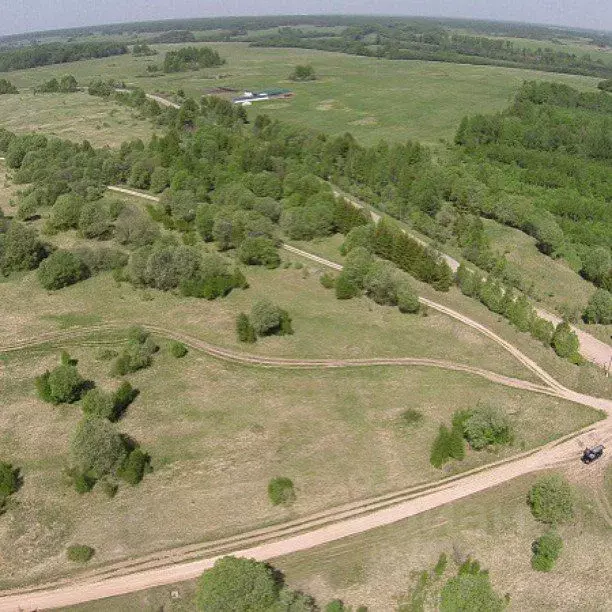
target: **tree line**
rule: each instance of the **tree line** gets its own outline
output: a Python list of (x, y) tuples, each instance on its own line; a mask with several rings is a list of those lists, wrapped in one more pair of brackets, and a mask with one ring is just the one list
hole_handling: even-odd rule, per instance
[(64, 63), (87, 59), (101, 58), (125, 54), (129, 51), (125, 44), (117, 42), (79, 42), (77, 43), (47, 43), (18, 48), (13, 50), (0, 51), (0, 72), (4, 72), (38, 67), (47, 65)]

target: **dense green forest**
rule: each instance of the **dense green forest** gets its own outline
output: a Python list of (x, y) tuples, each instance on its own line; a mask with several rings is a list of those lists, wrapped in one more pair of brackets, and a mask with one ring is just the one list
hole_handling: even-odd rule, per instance
[(83, 42), (81, 43), (50, 43), (34, 45), (0, 52), (0, 72), (11, 71), (76, 61), (84, 59), (101, 58), (128, 53), (127, 46), (121, 43), (113, 42)]
[[(419, 143), (361, 145), (349, 134), (333, 138), (305, 128), (284, 124), (261, 114), (249, 125), (244, 109), (219, 98), (187, 99), (180, 109), (162, 107), (139, 90), (116, 93), (111, 83), (95, 82), (89, 93), (115, 99), (166, 127), (166, 133), (147, 144), (140, 141), (125, 142), (118, 151), (92, 148), (38, 135), (17, 136), (0, 131), (0, 146), (17, 183), (30, 184), (21, 197), (17, 217), (25, 221), (50, 208), (47, 232), (77, 227), (84, 235), (103, 236), (110, 231), (135, 252), (80, 256), (88, 269), (126, 268), (121, 274), (136, 284), (166, 289), (180, 287), (184, 294), (213, 298), (244, 285), (245, 279), (224, 265), (208, 263), (208, 277), (202, 277), (202, 262), (168, 244), (158, 254), (159, 236), (151, 220), (181, 233), (187, 247), (200, 240), (216, 242), (219, 251), (236, 249), (243, 263), (278, 264), (274, 251), (283, 235), (295, 240), (308, 240), (341, 232), (347, 235), (346, 252), (358, 247), (394, 263), (396, 267), (444, 292), (454, 282), (450, 270), (440, 256), (385, 222), (374, 229), (364, 216), (333, 194), (328, 180), (358, 195), (441, 243), (460, 249), (465, 258), (490, 274), (484, 286), (464, 275), (459, 280), (462, 291), (478, 298), (493, 310), (528, 325), (537, 321), (528, 303), (511, 301), (512, 287), (530, 293), (520, 271), (490, 246), (481, 217), (490, 217), (532, 235), (545, 255), (564, 258), (574, 269), (601, 289), (584, 314), (586, 322), (609, 322), (612, 281), (612, 220), (609, 203), (612, 198), (610, 96), (605, 93), (582, 93), (562, 85), (526, 82), (509, 109), (497, 115), (465, 117), (443, 162)], [(161, 204), (149, 206), (149, 218), (86, 204), (101, 199), (106, 185), (122, 183), (161, 194)], [(43, 242), (30, 238), (25, 267), (35, 267), (49, 253)], [(339, 297), (350, 297), (366, 287), (362, 279), (343, 278)], [(22, 266), (10, 252), (8, 231), (2, 243), (5, 273)], [(379, 274), (395, 282), (389, 303), (397, 303), (397, 274), (381, 269)], [(538, 328), (531, 333), (551, 343), (552, 329)], [(72, 277), (81, 279), (83, 268), (72, 261)], [(194, 277), (185, 278), (181, 270), (193, 270)]]

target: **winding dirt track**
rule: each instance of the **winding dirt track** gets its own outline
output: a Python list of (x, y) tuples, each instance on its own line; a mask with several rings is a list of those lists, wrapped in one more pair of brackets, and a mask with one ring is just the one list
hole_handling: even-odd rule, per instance
[[(343, 360), (301, 360), (273, 358), (242, 354), (211, 345), (195, 338), (154, 326), (146, 326), (150, 330), (182, 341), (192, 347), (218, 358), (260, 367), (313, 368), (359, 367), (383, 365), (435, 367), (468, 372), (501, 384), (558, 397), (602, 410), (608, 415), (606, 419), (586, 429), (514, 458), (485, 466), (458, 476), (342, 506), (301, 519), (211, 542), (191, 545), (113, 564), (86, 572), (77, 577), (29, 589), (5, 591), (0, 594), (0, 611), (35, 610), (61, 607), (195, 578), (204, 570), (211, 567), (219, 556), (229, 553), (264, 560), (304, 550), (398, 521), (493, 487), (524, 474), (578, 460), (581, 447), (594, 442), (609, 443), (612, 438), (612, 401), (580, 394), (567, 389), (516, 348), (482, 325), (444, 306), (422, 298), (423, 303), (460, 321), (484, 334), (502, 346), (543, 381), (542, 385), (507, 377), (482, 369), (441, 360), (415, 358)], [(57, 332), (5, 346), (0, 345), (0, 351), (8, 352), (46, 343), (66, 340), (100, 331), (116, 329), (118, 324), (110, 323), (77, 331)], [(287, 245), (287, 250), (335, 269), (342, 268), (337, 264)], [(120, 188), (114, 189), (140, 196), (144, 194)]]
[[(572, 329), (578, 337), (580, 345), (580, 353), (584, 358), (601, 367), (605, 368), (609, 367), (612, 362), (612, 347), (596, 338), (587, 332), (573, 325)], [(358, 208), (368, 209), (366, 204), (353, 196), (342, 191), (336, 187), (332, 187), (335, 195), (342, 197)], [(536, 310), (538, 316), (553, 323), (554, 325), (558, 325), (562, 319), (558, 316), (538, 307)], [(451, 269), (456, 272), (459, 267), (460, 262), (449, 255), (439, 252), (440, 256), (446, 261)], [(429, 244), (418, 237), (404, 230), (401, 231), (408, 234), (415, 240), (424, 246), (432, 247)], [(370, 215), (374, 222), (378, 222), (381, 218), (380, 214), (370, 210)]]
[[(156, 326), (146, 326), (149, 330), (181, 341), (193, 348), (217, 358), (252, 366), (290, 368), (330, 368), (376, 366), (427, 366), (467, 372), (504, 385), (575, 401), (605, 410), (609, 416), (605, 421), (535, 450), (434, 483), (425, 484), (362, 501), (344, 505), (300, 519), (211, 542), (186, 546), (117, 563), (83, 573), (76, 579), (67, 579), (28, 590), (17, 589), (3, 592), (0, 598), (0, 610), (33, 610), (65, 606), (194, 578), (211, 566), (218, 557), (229, 553), (265, 560), (303, 550), (394, 522), (498, 485), (523, 474), (557, 465), (576, 458), (580, 448), (592, 441), (604, 442), (612, 438), (612, 402), (575, 394), (556, 383), (554, 387), (548, 384), (548, 375), (543, 376), (544, 386), (507, 377), (482, 369), (441, 360), (412, 358), (388, 358), (333, 360), (301, 360), (263, 357), (240, 353), (212, 345), (193, 337)], [(16, 351), (48, 343), (72, 340), (98, 332), (111, 331), (124, 328), (125, 324), (108, 323), (83, 329), (48, 333), (37, 338), (0, 346), (2, 352)]]

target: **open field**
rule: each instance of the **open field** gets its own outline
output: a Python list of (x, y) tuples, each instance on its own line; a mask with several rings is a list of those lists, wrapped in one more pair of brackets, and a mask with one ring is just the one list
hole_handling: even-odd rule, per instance
[[(78, 406), (53, 407), (37, 399), (32, 379), (58, 361), (59, 346), (45, 347), (4, 354), (2, 375), (5, 406), (0, 417), (3, 458), (21, 468), (25, 483), (0, 525), (2, 587), (41, 580), (72, 571), (63, 555), (65, 546), (76, 541), (96, 547), (96, 562), (102, 563), (195, 541), (215, 538), (325, 509), (334, 505), (425, 482), (536, 446), (598, 420), (597, 412), (559, 399), (502, 387), (468, 375), (419, 367), (331, 370), (317, 372), (254, 368), (223, 363), (192, 351), (179, 362), (168, 355), (164, 342), (151, 368), (128, 377), (141, 393), (119, 424), (119, 430), (135, 438), (152, 457), (155, 470), (136, 488), (122, 487), (114, 500), (105, 499), (101, 492), (81, 496), (69, 488), (64, 478), (69, 437), (81, 413)], [(441, 422), (449, 422), (454, 409), (474, 407), (481, 401), (505, 408), (515, 425), (514, 445), (496, 452), (470, 453), (463, 462), (437, 471), (428, 464), (429, 448)], [(108, 377), (109, 363), (96, 358), (99, 349), (83, 341), (63, 344), (78, 361), (81, 374), (104, 389), (113, 389), (118, 382)], [(278, 474), (289, 475), (296, 484), (298, 500), (290, 510), (272, 509), (265, 496), (268, 479)], [(401, 415), (408, 407), (422, 412), (424, 419), (419, 426), (402, 425)]]
[[(535, 573), (530, 566), (530, 544), (543, 530), (533, 519), (525, 503), (525, 495), (535, 477), (525, 477), (492, 490), (401, 522), (309, 551), (274, 560), (273, 564), (285, 573), (289, 586), (312, 593), (322, 605), (334, 598), (341, 598), (349, 606), (367, 605), (370, 612), (383, 612), (394, 609), (399, 602), (408, 603), (423, 570), (432, 571), (440, 553), (445, 552), (450, 560), (445, 577), (456, 569), (456, 560), (471, 555), (489, 569), (494, 588), (501, 593), (511, 593), (510, 610), (606, 610), (610, 604), (608, 568), (612, 562), (609, 529), (593, 502), (594, 489), (601, 487), (601, 471), (597, 468), (589, 474), (587, 487), (581, 482), (579, 509), (575, 522), (560, 529), (566, 547), (552, 574)], [(69, 608), (75, 612), (126, 612), (136, 609), (150, 612), (161, 609), (175, 612), (193, 610), (192, 598), (196, 583), (191, 581)]]
[(89, 140), (93, 146), (108, 146), (117, 147), (129, 137), (147, 140), (151, 137), (153, 130), (150, 122), (137, 118), (133, 110), (117, 105), (112, 105), (101, 99), (83, 92), (68, 94), (33, 94), (27, 90), (17, 95), (0, 95), (0, 126), (16, 133), (40, 132), (45, 135), (51, 135), (76, 141)]
[[(591, 89), (598, 83), (596, 78), (546, 73), (527, 70), (418, 61), (382, 60), (313, 50), (252, 48), (244, 43), (211, 43), (228, 62), (225, 66), (201, 71), (155, 76), (146, 72), (147, 64), (161, 62), (165, 51), (178, 45), (157, 45), (160, 54), (151, 58), (139, 58), (128, 55), (13, 72), (8, 77), (19, 87), (32, 87), (54, 76), (71, 73), (84, 85), (94, 78), (113, 78), (144, 89), (148, 92), (174, 93), (181, 88), (189, 95), (199, 97), (209, 88), (223, 86), (239, 90), (284, 87), (293, 89), (297, 95), (293, 100), (265, 102), (251, 108), (249, 113), (266, 112), (279, 119), (312, 127), (330, 134), (338, 134), (349, 131), (365, 143), (374, 143), (381, 139), (396, 141), (411, 139), (435, 145), (440, 139), (452, 139), (462, 116), (477, 111), (483, 113), (503, 110), (523, 80), (538, 79), (564, 82), (582, 89)], [(312, 63), (320, 79), (309, 83), (294, 83), (286, 79), (294, 66), (301, 63)], [(131, 134), (126, 128), (125, 138)]]
[[(478, 301), (463, 295), (455, 286), (447, 293), (436, 292), (430, 286), (412, 279), (412, 282), (419, 294), (464, 314), (487, 327), (517, 347), (526, 355), (540, 365), (558, 380), (568, 387), (589, 394), (608, 398), (612, 398), (612, 380), (599, 368), (590, 365), (576, 366), (560, 358), (549, 348), (537, 341), (528, 334), (519, 332), (505, 319), (489, 310)], [(302, 244), (312, 253), (342, 263), (344, 257), (337, 251), (338, 241), (334, 237), (311, 242)]]

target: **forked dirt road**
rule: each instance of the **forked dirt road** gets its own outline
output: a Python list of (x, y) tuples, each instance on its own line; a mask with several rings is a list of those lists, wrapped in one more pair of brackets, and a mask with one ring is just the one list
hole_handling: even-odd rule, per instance
[[(197, 544), (121, 562), (90, 571), (77, 577), (30, 589), (0, 592), (0, 611), (35, 610), (56, 608), (137, 591), (194, 578), (213, 565), (218, 556), (230, 554), (266, 560), (308, 549), (395, 522), (499, 485), (524, 474), (577, 461), (582, 447), (595, 443), (612, 443), (612, 401), (576, 393), (564, 387), (518, 349), (484, 326), (444, 306), (422, 298), (424, 303), (459, 320), (486, 335), (506, 349), (543, 381), (543, 386), (508, 378), (485, 370), (439, 360), (415, 359), (325, 360), (292, 360), (258, 357), (235, 353), (162, 328), (148, 327), (153, 331), (179, 339), (218, 358), (237, 360), (248, 364), (269, 367), (348, 367), (382, 365), (425, 365), (468, 371), (500, 383), (554, 396), (602, 410), (608, 415), (606, 419), (582, 431), (519, 456), (441, 481), (350, 504), (295, 521), (212, 542)], [(67, 333), (59, 332), (0, 348), (7, 351), (68, 337)], [(286, 245), (287, 250), (335, 269), (342, 269), (338, 264)], [(114, 189), (140, 196), (144, 194), (121, 188)], [(86, 333), (105, 327), (98, 325), (82, 332)]]
[[(466, 371), (505, 385), (554, 396), (602, 410), (608, 415), (606, 419), (581, 431), (514, 458), (485, 466), (459, 476), (343, 506), (291, 522), (212, 542), (191, 545), (113, 564), (92, 570), (72, 579), (67, 579), (33, 589), (13, 590), (0, 593), (0, 611), (37, 610), (61, 607), (132, 592), (194, 578), (213, 565), (216, 559), (225, 554), (231, 554), (265, 560), (305, 550), (378, 527), (390, 524), (501, 484), (524, 474), (560, 465), (569, 461), (577, 462), (582, 447), (596, 443), (612, 443), (612, 401), (579, 394), (564, 387), (518, 350), (482, 325), (450, 309), (427, 300), (429, 304), (486, 334), (501, 345), (541, 378), (544, 384), (540, 385), (504, 376), (478, 368), (439, 360), (409, 358), (344, 360), (297, 360), (262, 357), (235, 352), (211, 345), (195, 338), (151, 325), (150, 330), (184, 342), (215, 357), (255, 366), (300, 368), (359, 367), (382, 365), (427, 366)], [(0, 348), (4, 352), (23, 349), (36, 344), (67, 339), (119, 326), (111, 323), (77, 331), (55, 332)], [(289, 246), (292, 252), (325, 264), (326, 260)], [(338, 264), (326, 262), (338, 270)]]

